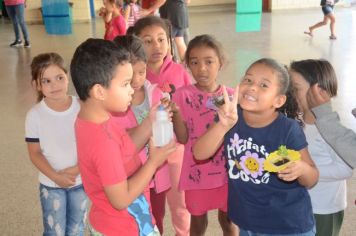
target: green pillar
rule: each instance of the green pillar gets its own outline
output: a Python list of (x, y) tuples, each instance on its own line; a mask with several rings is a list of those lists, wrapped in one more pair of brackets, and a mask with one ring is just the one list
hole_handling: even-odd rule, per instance
[(236, 0), (236, 32), (237, 32), (260, 31), (261, 27), (262, 7), (262, 0)]

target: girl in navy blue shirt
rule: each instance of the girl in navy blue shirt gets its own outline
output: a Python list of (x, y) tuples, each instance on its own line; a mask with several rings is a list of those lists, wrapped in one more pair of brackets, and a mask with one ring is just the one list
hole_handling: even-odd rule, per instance
[[(229, 181), (228, 216), (240, 229), (240, 236), (268, 235), (301, 236), (310, 236), (315, 235), (313, 214), (310, 198), (306, 188), (312, 187), (318, 181), (318, 171), (310, 157), (307, 148), (307, 143), (302, 129), (296, 120), (287, 117), (297, 118), (297, 106), (292, 91), (288, 71), (273, 59), (260, 59), (252, 64), (246, 72), (231, 101), (225, 92), (224, 104), (219, 111), (219, 122), (213, 126), (198, 140), (193, 148), (195, 159), (204, 160), (211, 156), (222, 143), (224, 143)], [(269, 154), (279, 149), (282, 145), (299, 152), (301, 160), (288, 162), (285, 169), (275, 172), (269, 172), (263, 167)]]

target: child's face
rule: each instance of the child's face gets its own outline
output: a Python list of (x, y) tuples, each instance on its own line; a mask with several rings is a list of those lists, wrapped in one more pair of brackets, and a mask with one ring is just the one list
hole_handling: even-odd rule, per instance
[(152, 25), (144, 28), (141, 32), (139, 36), (143, 41), (146, 54), (148, 58), (148, 63), (150, 64), (163, 63), (163, 58), (167, 55), (168, 51), (169, 45), (166, 32), (165, 31), (162, 27), (156, 25)]
[(65, 98), (67, 96), (68, 86), (68, 79), (66, 73), (59, 67), (55, 65), (50, 65), (49, 67), (44, 70), (43, 76), (39, 79), (37, 89), (42, 92), (45, 98), (48, 99), (54, 100), (61, 99)]
[(103, 104), (106, 110), (110, 112), (122, 112), (126, 111), (131, 102), (133, 93), (134, 91), (131, 86), (131, 82), (133, 73), (132, 67), (130, 63), (124, 63), (126, 64), (121, 64), (117, 66), (116, 71), (113, 78), (110, 83), (109, 88), (104, 88), (103, 100)]
[(296, 91), (296, 95), (299, 109), (301, 110), (299, 111), (306, 113), (309, 109), (306, 97), (307, 97), (307, 93), (309, 88), (310, 88), (310, 85), (304, 78), (301, 74), (291, 70), (290, 73), (291, 79)]
[(216, 81), (219, 70), (221, 66), (219, 59), (214, 49), (206, 46), (202, 46), (200, 47), (194, 48), (190, 51), (189, 56), (188, 66), (191, 71), (194, 78), (197, 83), (196, 85), (203, 91), (212, 92), (216, 89)]
[(103, 0), (103, 4), (106, 9), (108, 12), (112, 12), (113, 10), (113, 5), (115, 4), (111, 4), (108, 0)]
[(269, 111), (273, 111), (277, 108), (281, 107), (286, 101), (286, 96), (279, 94), (280, 86), (277, 72), (269, 67), (263, 64), (254, 64), (246, 73), (240, 84), (239, 93), (239, 103), (242, 108), (247, 111), (258, 113), (264, 113)]
[(142, 61), (137, 61), (136, 63), (132, 64), (133, 71), (133, 75), (131, 83), (131, 87), (136, 91), (140, 90), (143, 86), (146, 79), (146, 63)]

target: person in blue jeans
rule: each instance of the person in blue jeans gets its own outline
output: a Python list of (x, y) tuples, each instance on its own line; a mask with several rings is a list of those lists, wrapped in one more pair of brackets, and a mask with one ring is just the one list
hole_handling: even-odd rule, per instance
[(337, 0), (321, 0), (320, 6), (321, 5), (324, 16), (323, 20), (309, 27), (309, 31), (305, 31), (304, 33), (312, 37), (313, 37), (313, 31), (318, 28), (326, 25), (330, 19), (330, 31), (331, 33), (329, 37), (332, 40), (336, 40), (337, 38), (335, 32), (335, 22), (334, 5), (339, 1)]
[(24, 9), (26, 5), (26, 0), (4, 0), (6, 8), (8, 15), (12, 22), (14, 31), (15, 33), (15, 41), (9, 45), (11, 46), (9, 47), (17, 47), (22, 45), (22, 41), (21, 39), (18, 25), (20, 25), (22, 32), (24, 40), (24, 47), (30, 47), (29, 37), (27, 29), (24, 18)]
[(32, 85), (37, 89), (38, 101), (27, 113), (25, 125), (25, 140), (27, 144), (30, 160), (39, 171), (39, 192), (42, 209), (44, 231), (42, 236), (84, 236), (85, 220), (88, 200), (83, 188), (80, 172), (78, 167), (76, 141), (74, 127), (74, 123), (80, 108), (80, 104), (78, 98), (67, 94), (69, 81), (62, 57), (55, 53), (46, 53), (37, 55), (31, 62)]

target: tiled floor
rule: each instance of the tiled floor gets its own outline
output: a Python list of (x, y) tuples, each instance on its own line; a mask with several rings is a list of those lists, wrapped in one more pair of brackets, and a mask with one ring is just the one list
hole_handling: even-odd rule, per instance
[[(40, 235), (42, 229), (38, 194), (37, 173), (29, 160), (24, 139), (24, 119), (26, 112), (35, 102), (35, 94), (30, 84), (30, 78), (29, 65), (31, 58), (39, 53), (52, 51), (60, 53), (68, 64), (76, 46), (89, 37), (102, 37), (104, 28), (101, 21), (83, 24), (74, 24), (72, 36), (50, 36), (45, 33), (43, 25), (29, 25), (32, 47), (28, 49), (7, 47), (9, 43), (13, 41), (12, 25), (0, 18), (0, 133), (2, 137), (0, 141), (0, 235)], [(339, 113), (344, 123), (356, 131), (356, 121), (349, 111), (356, 106), (356, 7), (346, 8), (338, 7), (336, 11), (338, 40), (332, 41), (328, 39), (329, 34), (327, 26), (315, 32), (314, 38), (310, 38), (302, 33), (311, 24), (321, 19), (322, 15), (320, 9), (277, 11), (273, 13), (267, 13), (263, 15), (262, 31), (253, 33), (234, 33), (235, 21), (233, 9), (225, 12), (196, 12), (190, 14), (190, 31), (192, 37), (199, 34), (208, 33), (215, 35), (224, 45), (230, 62), (221, 73), (220, 78), (222, 83), (233, 86), (238, 82), (248, 65), (256, 59), (263, 57), (272, 57), (287, 64), (294, 60), (310, 58), (324, 58), (330, 60), (335, 67), (339, 81), (339, 95), (334, 101), (334, 107)], [(356, 195), (356, 176), (349, 181), (349, 205), (346, 211), (342, 236), (356, 235), (356, 208), (354, 202)], [(211, 213), (207, 235), (221, 235), (216, 218), (216, 214)], [(166, 224), (166, 231), (168, 235), (173, 235), (170, 225), (167, 219)]]

